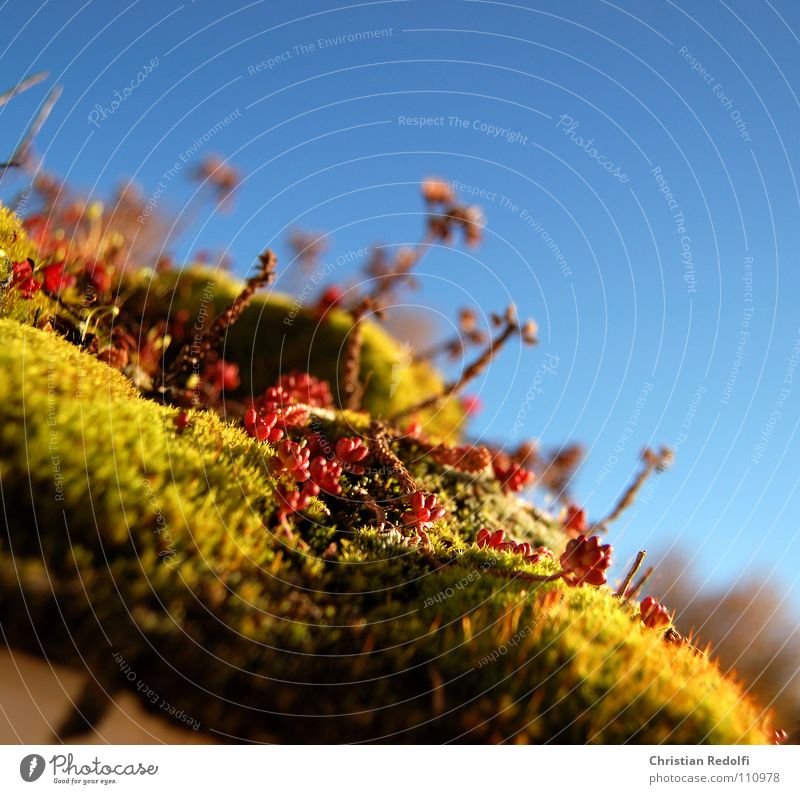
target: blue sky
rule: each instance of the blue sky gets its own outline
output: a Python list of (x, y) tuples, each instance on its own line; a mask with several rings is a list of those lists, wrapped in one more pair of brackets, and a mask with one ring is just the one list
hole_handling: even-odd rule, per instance
[[(656, 553), (676, 544), (692, 557), (700, 578), (714, 584), (760, 573), (777, 577), (799, 596), (798, 471), (800, 404), (800, 316), (797, 307), (800, 196), (796, 178), (800, 121), (800, 9), (794, 2), (467, 2), (463, 0), (350, 3), (286, 2), (13, 2), (4, 3), (3, 84), (7, 85), (44, 68), (65, 90), (37, 144), (47, 166), (100, 199), (122, 178), (133, 178), (164, 207), (180, 211), (192, 193), (183, 175), (205, 152), (218, 151), (247, 175), (232, 215), (201, 214), (176, 250), (225, 249), (243, 273), (266, 244), (284, 254), (286, 230), (297, 225), (331, 232), (329, 260), (372, 242), (409, 243), (418, 237), (422, 222), (417, 182), (431, 173), (458, 182), (463, 196), (483, 190), (488, 237), (479, 250), (435, 250), (423, 264), (424, 290), (409, 296), (444, 331), (460, 305), (473, 304), (488, 312), (515, 300), (522, 314), (536, 318), (542, 333), (538, 349), (506, 350), (477, 388), (486, 407), (471, 429), (494, 440), (536, 435), (548, 446), (574, 437), (590, 449), (574, 490), (595, 518), (605, 513), (631, 478), (641, 447), (665, 443), (677, 448), (676, 464), (613, 529), (619, 567), (642, 546)], [(1, 144), (10, 152), (45, 93), (40, 86), (2, 109)], [(535, 376), (547, 354), (559, 357), (555, 373)], [(343, 279), (356, 275), (358, 262), (337, 269)]]

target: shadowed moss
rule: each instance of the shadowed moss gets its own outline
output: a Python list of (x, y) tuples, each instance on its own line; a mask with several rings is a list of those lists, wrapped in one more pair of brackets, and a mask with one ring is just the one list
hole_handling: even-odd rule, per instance
[[(389, 499), (400, 492), (391, 478), (373, 470), (347, 480), (345, 492), (328, 514), (317, 504), (290, 534), (276, 527), (274, 481), (269, 471), (269, 447), (255, 443), (242, 430), (208, 413), (190, 412), (190, 424), (181, 435), (174, 429), (175, 410), (141, 399), (122, 375), (57, 337), (9, 320), (0, 320), (0, 470), (5, 528), (0, 544), (0, 622), (6, 643), (90, 671), (108, 692), (142, 683), (223, 739), (298, 741), (504, 741), (734, 743), (768, 740), (759, 709), (712, 663), (689, 648), (669, 646), (605, 589), (567, 587), (561, 583), (530, 583), (512, 576), (514, 570), (550, 574), (553, 563), (521, 564), (518, 556), (477, 548), (473, 541), (479, 526), (497, 526), (558, 548), (560, 535), (547, 518), (498, 493), (489, 480), (473, 480), (409, 457), (413, 475), (449, 506), (449, 517), (431, 530), (432, 550), (413, 545), (402, 531), (382, 531), (361, 500), (361, 488), (381, 488)], [(365, 417), (326, 414), (320, 420), (328, 433)], [(115, 655), (135, 674), (130, 682)]]

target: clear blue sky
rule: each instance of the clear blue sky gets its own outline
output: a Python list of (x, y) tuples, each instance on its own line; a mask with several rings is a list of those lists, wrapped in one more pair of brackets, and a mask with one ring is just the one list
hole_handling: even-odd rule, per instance
[[(486, 191), (487, 241), (478, 251), (436, 251), (425, 263), (426, 287), (410, 298), (435, 314), (442, 330), (460, 305), (471, 302), (490, 312), (512, 299), (542, 327), (539, 349), (506, 350), (479, 387), (486, 409), (472, 429), (493, 438), (538, 435), (547, 445), (580, 438), (590, 451), (575, 488), (595, 518), (606, 512), (634, 472), (641, 447), (666, 443), (677, 448), (677, 463), (613, 529), (619, 567), (641, 546), (657, 552), (677, 543), (693, 558), (701, 578), (717, 583), (761, 571), (779, 577), (798, 597), (800, 397), (800, 313), (797, 309), (800, 200), (796, 176), (800, 122), (800, 6), (788, 1), (518, 2), (301, 2), (23, 2), (4, 2), (3, 86), (44, 68), (65, 91), (37, 144), (48, 166), (100, 198), (122, 177), (134, 177), (148, 196), (163, 182), (159, 204), (178, 210), (190, 194), (182, 175), (204, 152), (219, 151), (247, 175), (234, 213), (226, 217), (201, 216), (178, 250), (226, 249), (243, 272), (266, 244), (285, 252), (284, 235), (293, 224), (332, 232), (331, 258), (374, 241), (404, 243), (416, 239), (422, 222), (415, 183), (431, 173)], [(45, 92), (36, 88), (1, 111), (3, 151), (10, 151)], [(556, 372), (538, 377), (539, 392), (525, 400), (547, 353), (559, 356)], [(176, 178), (168, 174), (204, 133), (216, 128), (213, 139), (191, 155)], [(409, 116), (442, 119), (423, 128), (402, 123)], [(116, 91), (130, 95), (111, 112)], [(157, 63), (143, 80), (136, 75), (156, 58)], [(342, 279), (354, 274), (358, 263), (340, 269)]]

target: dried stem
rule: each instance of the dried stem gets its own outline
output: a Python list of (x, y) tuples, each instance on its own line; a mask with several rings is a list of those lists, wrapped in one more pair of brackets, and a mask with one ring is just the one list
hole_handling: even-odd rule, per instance
[(49, 116), (62, 91), (62, 86), (55, 86), (48, 94), (42, 106), (19, 146), (15, 150), (10, 160), (6, 163), (0, 163), (0, 168), (17, 167), (22, 167), (26, 165), (29, 153), (34, 140)]
[(339, 400), (342, 408), (350, 410), (360, 410), (364, 387), (360, 380), (361, 355), (363, 347), (363, 337), (361, 325), (364, 318), (374, 307), (370, 298), (366, 298), (350, 311), (352, 323), (351, 329), (347, 339), (342, 365), (339, 375)]
[(420, 489), (403, 463), (391, 449), (389, 440), (390, 436), (387, 428), (381, 421), (373, 420), (370, 427), (370, 450), (377, 461), (392, 471), (399, 481), (404, 493), (412, 493)]
[(655, 570), (651, 565), (643, 574), (634, 586), (624, 594), (624, 603), (627, 603), (636, 597), (636, 596)]
[(638, 552), (635, 560), (631, 566), (622, 583), (615, 593), (616, 597), (623, 597), (632, 580), (640, 568), (646, 556), (646, 551), (642, 550)]
[(0, 94), (0, 108), (9, 101), (19, 94), (48, 78), (49, 72), (43, 71), (26, 78), (9, 90)]
[(418, 265), (425, 255), (434, 241), (433, 235), (428, 231), (417, 243), (413, 248), (405, 248), (398, 251), (394, 258), (393, 266), (388, 268), (385, 272), (372, 272), (373, 277), (377, 282), (367, 298), (377, 307), (381, 309), (399, 282), (409, 277), (411, 270)]
[(605, 531), (608, 524), (617, 519), (626, 509), (632, 505), (640, 489), (653, 471), (663, 471), (672, 463), (673, 453), (668, 447), (662, 447), (660, 451), (656, 453), (646, 447), (642, 454), (642, 467), (621, 497), (610, 514), (595, 525), (596, 531)]
[(490, 341), (486, 347), (475, 360), (464, 369), (459, 378), (445, 385), (443, 393), (429, 397), (395, 414), (392, 418), (396, 420), (426, 409), (434, 407), (438, 407), (448, 399), (460, 392), (466, 385), (482, 373), (509, 338), (522, 330), (511, 309), (505, 316), (505, 326), (501, 333)]
[(196, 339), (185, 342), (178, 356), (165, 376), (165, 384), (175, 385), (176, 381), (184, 385), (189, 375), (198, 373), (209, 353), (221, 344), (229, 328), (237, 321), (255, 293), (261, 288), (269, 284), (274, 278), (277, 261), (276, 255), (270, 250), (266, 250), (259, 257), (259, 269), (256, 274), (248, 279), (244, 288), (228, 307), (212, 324), (208, 333), (199, 343)]

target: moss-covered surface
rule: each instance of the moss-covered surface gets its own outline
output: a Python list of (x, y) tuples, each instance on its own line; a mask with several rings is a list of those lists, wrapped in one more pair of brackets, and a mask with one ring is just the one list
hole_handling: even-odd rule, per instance
[[(559, 550), (560, 530), (513, 498), (499, 494), (495, 483), (445, 471), (398, 445), (415, 478), (447, 504), (449, 516), (430, 530), (432, 549), (410, 543), (404, 532), (380, 530), (361, 493), (381, 491), (388, 501), (388, 523), (397, 523), (397, 485), (381, 471), (346, 477), (345, 494), (326, 512), (314, 505), (290, 533), (276, 526), (274, 484), (268, 465), (270, 449), (208, 412), (193, 413), (183, 434), (174, 429), (175, 410), (140, 398), (122, 375), (58, 337), (11, 320), (0, 320), (0, 470), (5, 530), (0, 541), (0, 622), (6, 643), (92, 672), (107, 692), (130, 687), (152, 709), (151, 691), (223, 739), (283, 741), (680, 742), (765, 742), (768, 736), (758, 708), (707, 659), (686, 646), (667, 645), (659, 632), (647, 629), (605, 588), (570, 588), (560, 582), (531, 583), (512, 576), (513, 570), (540, 574), (555, 571), (555, 563), (522, 564), (518, 555), (479, 549), (473, 541), (480, 526), (498, 526)], [(321, 427), (333, 437), (346, 425), (365, 424), (363, 416), (322, 415)]]

